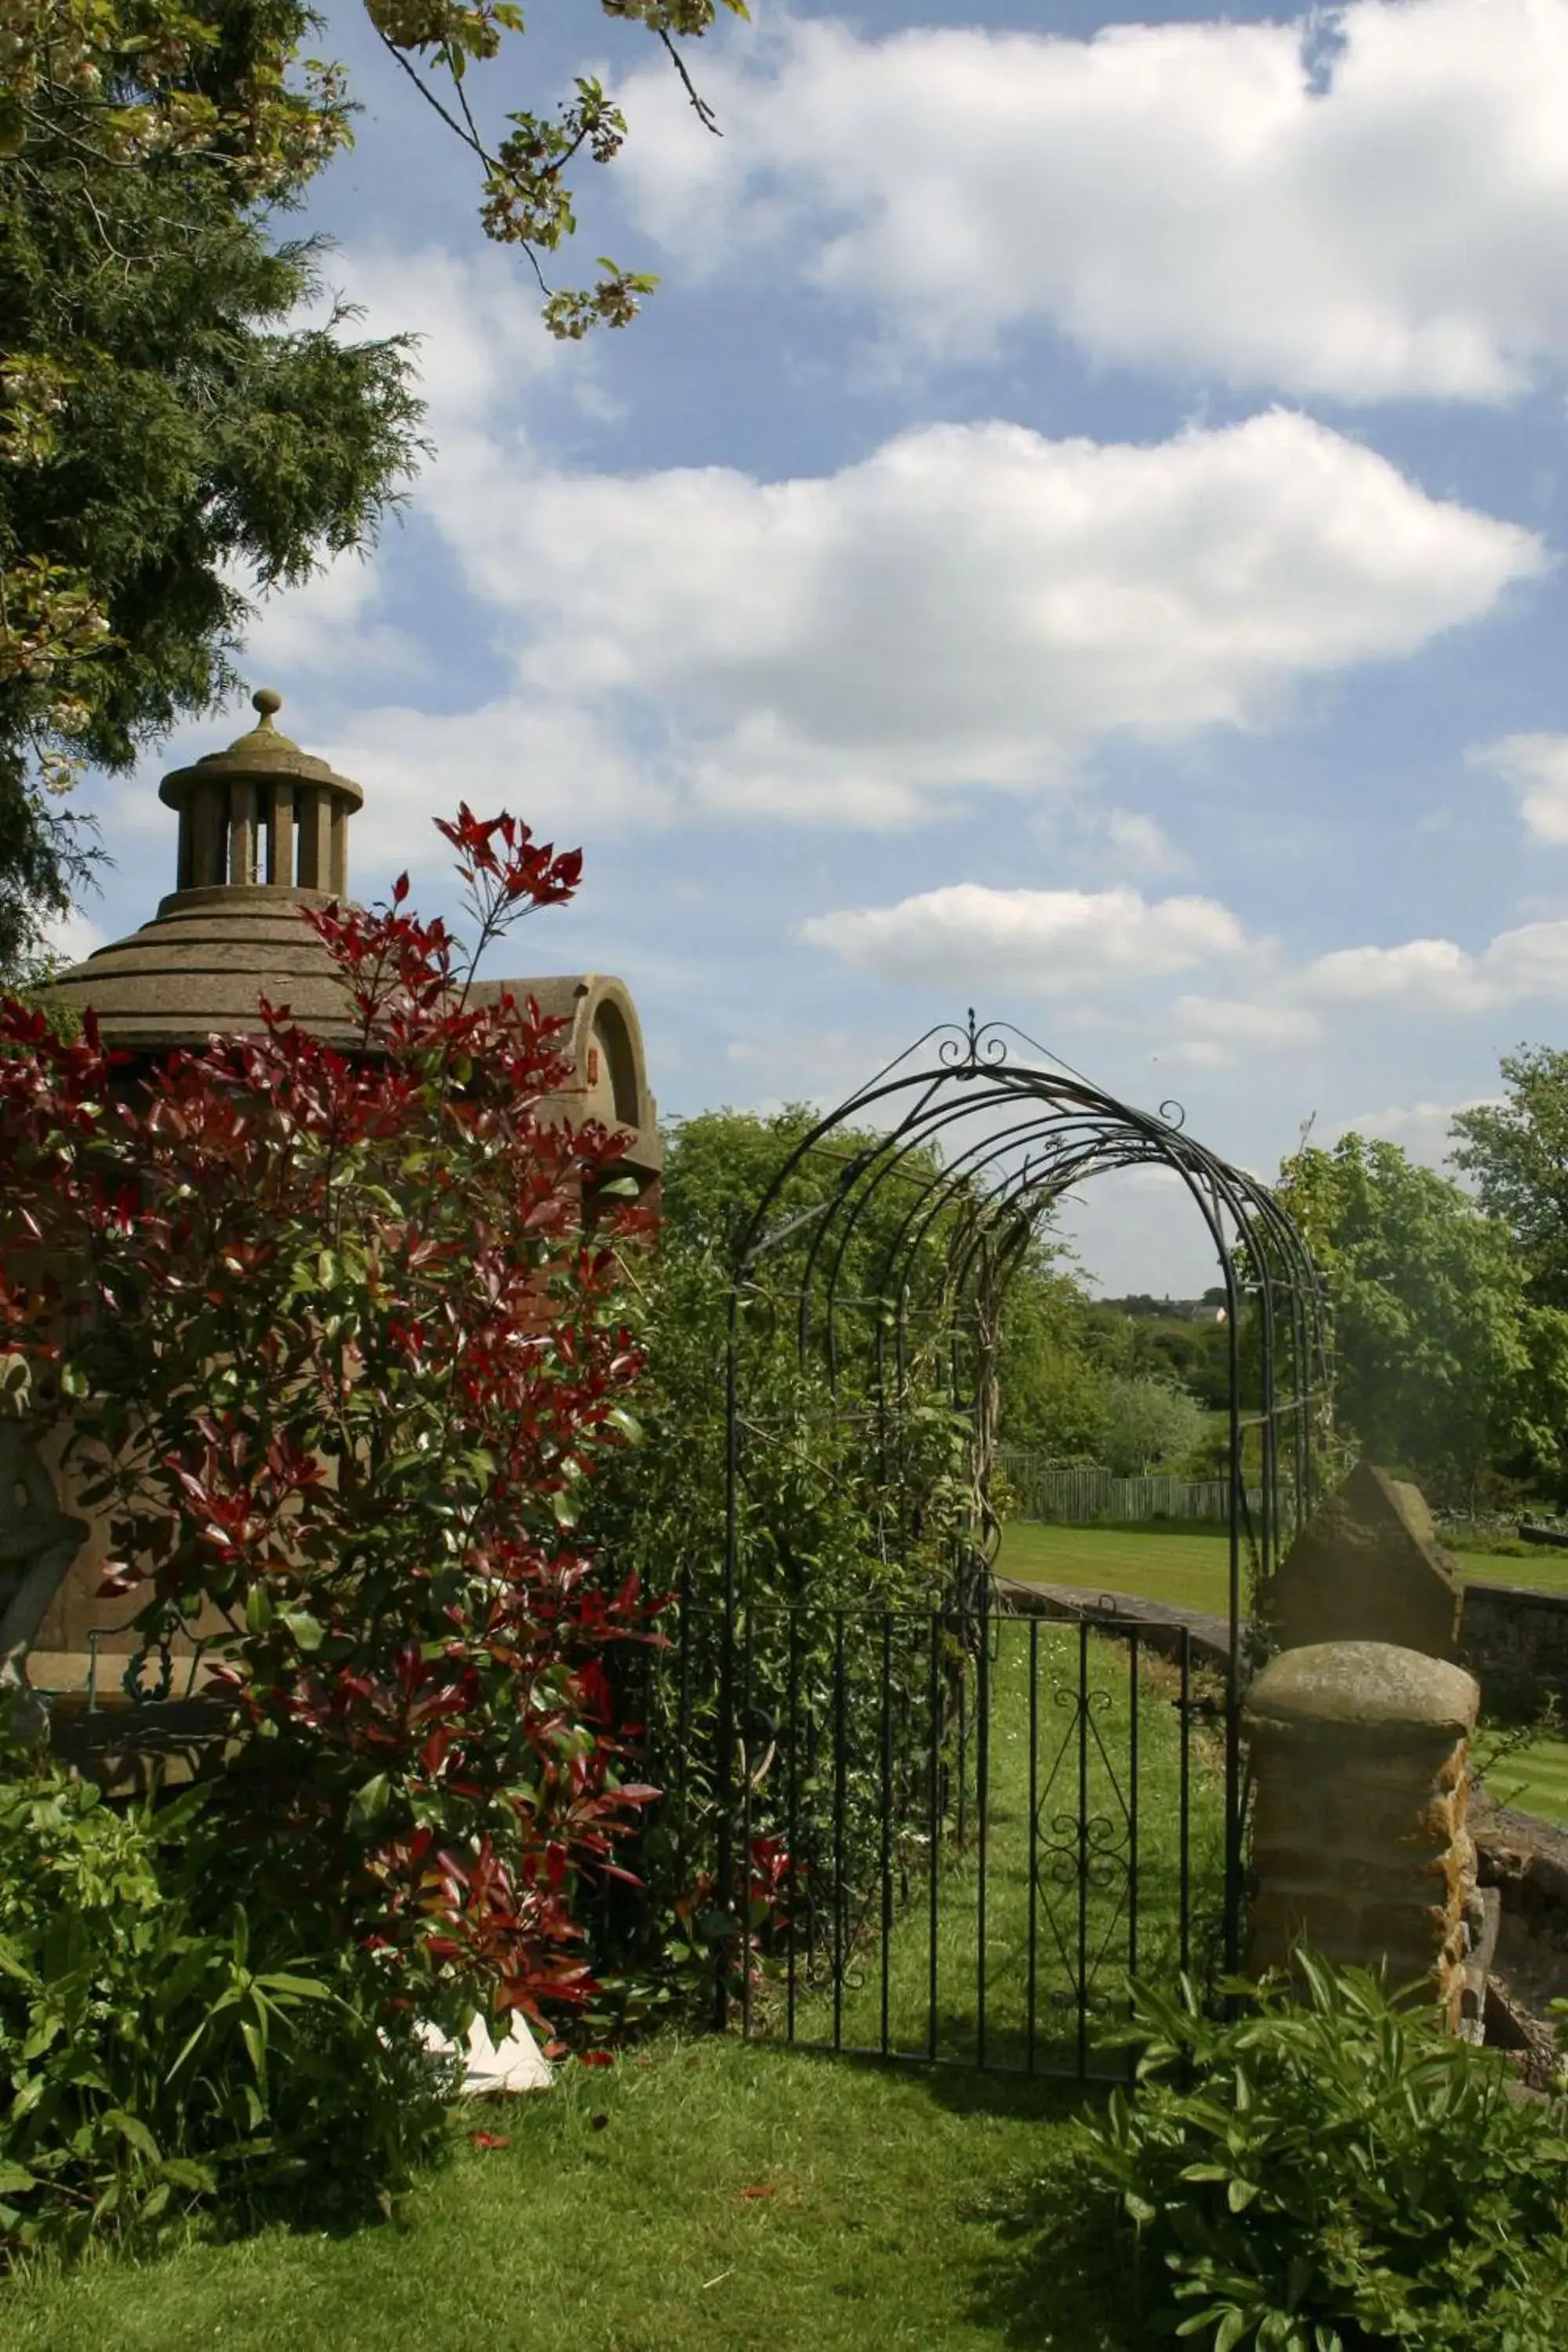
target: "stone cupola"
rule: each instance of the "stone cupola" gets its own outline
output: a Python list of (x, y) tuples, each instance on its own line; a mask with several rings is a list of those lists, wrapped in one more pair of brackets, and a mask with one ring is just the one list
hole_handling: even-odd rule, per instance
[[(267, 688), (253, 696), (258, 724), (229, 746), (168, 774), (159, 798), (179, 816), (175, 889), (161, 900), (153, 920), (56, 976), (48, 992), (80, 1013), (93, 1006), (105, 1044), (152, 1063), (180, 1045), (199, 1050), (212, 1034), (262, 1030), (259, 997), (289, 1009), (300, 1026), (342, 1051), (357, 1048), (362, 1031), (351, 997), (325, 946), (301, 917), (302, 908), (348, 903), (347, 826), (364, 799), (361, 787), (291, 741), (274, 724), (282, 698)], [(609, 974), (581, 973), (476, 981), (468, 1000), (476, 1004), (510, 991), (521, 1006), (532, 997), (544, 1013), (563, 1023), (559, 1049), (571, 1066), (570, 1080), (541, 1106), (547, 1118), (597, 1119), (629, 1135), (624, 1165), (646, 1189), (656, 1184), (661, 1152), (637, 1011), (625, 983)]]
[(265, 688), (253, 696), (258, 724), (226, 748), (164, 777), (159, 798), (179, 814), (176, 888), (162, 899), (153, 920), (58, 975), (50, 992), (79, 1012), (93, 1004), (107, 1043), (122, 1050), (163, 1053), (177, 1045), (200, 1046), (213, 1031), (259, 1030), (258, 995), (287, 1004), (302, 1025), (333, 1045), (348, 1045), (358, 1032), (352, 1003), (325, 948), (300, 918), (300, 908), (348, 900), (348, 820), (363, 803), (362, 788), (289, 740), (273, 723), (282, 698)]

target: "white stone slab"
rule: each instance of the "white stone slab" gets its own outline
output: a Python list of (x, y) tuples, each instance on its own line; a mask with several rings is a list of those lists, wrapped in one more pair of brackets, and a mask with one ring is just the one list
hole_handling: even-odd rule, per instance
[[(510, 2031), (500, 2046), (494, 2044), (482, 2018), (475, 2018), (467, 2038), (465, 2075), (459, 2095), (471, 2097), (489, 2093), (521, 2093), (551, 2087), (554, 2079), (552, 2068), (541, 2051), (524, 2017), (513, 2011)], [(435, 2027), (426, 2023), (420, 2029), (425, 2046), (441, 2054), (452, 2054), (457, 2045)]]

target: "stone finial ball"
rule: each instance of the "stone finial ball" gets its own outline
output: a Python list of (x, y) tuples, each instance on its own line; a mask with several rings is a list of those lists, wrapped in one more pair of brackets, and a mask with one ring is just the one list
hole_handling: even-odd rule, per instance
[(256, 691), (252, 698), (253, 708), (261, 715), (262, 722), (266, 724), (281, 707), (282, 697), (276, 689), (262, 688)]

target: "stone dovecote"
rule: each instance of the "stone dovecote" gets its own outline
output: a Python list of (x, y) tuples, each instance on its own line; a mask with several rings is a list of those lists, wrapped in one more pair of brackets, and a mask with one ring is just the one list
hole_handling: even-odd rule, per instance
[[(232, 744), (164, 777), (159, 798), (178, 815), (174, 887), (144, 926), (56, 976), (50, 993), (80, 1013), (94, 1008), (105, 1043), (134, 1056), (118, 1081), (130, 1091), (174, 1048), (200, 1048), (212, 1034), (261, 1030), (261, 996), (340, 1051), (356, 1051), (360, 1027), (352, 1002), (325, 946), (300, 918), (301, 908), (349, 900), (349, 824), (365, 800), (361, 787), (291, 741), (274, 724), (281, 697), (266, 689), (253, 697), (258, 723)], [(627, 1138), (619, 1171), (635, 1177), (646, 1204), (656, 1205), (660, 1157), (656, 1103), (647, 1083), (640, 1025), (629, 990), (611, 974), (577, 974), (482, 978), (469, 990), (470, 1001), (492, 1001), (503, 992), (563, 1023), (557, 1045), (571, 1075), (542, 1107), (545, 1116), (579, 1123), (595, 1118)], [(108, 1555), (106, 1528), (89, 1509), (90, 1533), (42, 1628), (33, 1653), (35, 1682), (63, 1688), (85, 1677), (89, 1631), (110, 1656), (132, 1647), (118, 1610), (94, 1599)], [(431, 814), (447, 812), (461, 795), (458, 782), (431, 779)], [(58, 1463), (55, 1433), (43, 1447), (68, 1507), (77, 1483)]]

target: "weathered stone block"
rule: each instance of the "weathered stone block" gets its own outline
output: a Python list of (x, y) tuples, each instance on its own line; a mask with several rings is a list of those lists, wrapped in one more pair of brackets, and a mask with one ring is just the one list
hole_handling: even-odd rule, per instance
[(1438, 1543), (1430, 1513), (1417, 1489), (1362, 1461), (1322, 1503), (1292, 1545), (1276, 1575), (1268, 1609), (1274, 1639), (1284, 1650), (1331, 1641), (1368, 1641), (1390, 1643), (1447, 1659), (1456, 1654), (1462, 1591), (1454, 1564)]
[(1465, 1826), (1468, 1738), (1479, 1710), (1479, 1690), (1472, 1676), (1452, 1663), (1393, 1644), (1357, 1641), (1307, 1645), (1278, 1655), (1257, 1678), (1247, 1697), (1247, 1724), (1258, 1800), (1252, 1858), (1258, 1890), (1252, 1911), (1249, 1962), (1255, 1970), (1280, 1965), (1298, 1940), (1334, 1959), (1385, 1969), (1395, 1984), (1423, 1979), (1457, 2024), (1466, 1945), (1463, 1913), (1475, 1880), (1476, 1853)]

